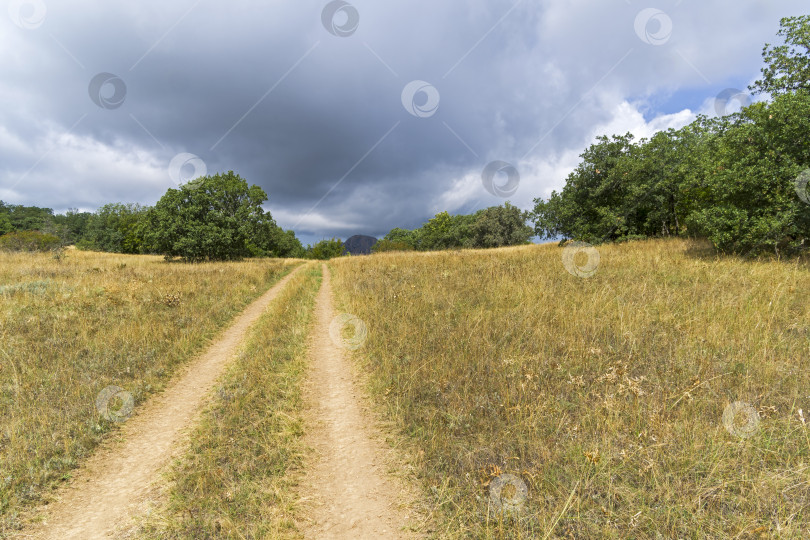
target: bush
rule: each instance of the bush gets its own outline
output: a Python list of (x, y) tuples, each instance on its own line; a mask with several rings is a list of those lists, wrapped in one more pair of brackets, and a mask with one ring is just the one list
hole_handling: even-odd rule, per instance
[(79, 242), (84, 250), (88, 248), (105, 252), (136, 254), (143, 253), (145, 245), (145, 219), (149, 209), (136, 204), (110, 203), (103, 206), (94, 213), (88, 216), (85, 235)]
[(16, 251), (39, 252), (51, 251), (61, 247), (61, 242), (59, 238), (53, 235), (44, 233), (37, 231), (20, 231), (8, 233), (0, 237), (0, 250), (9, 251)]
[(468, 248), (490, 248), (526, 244), (534, 234), (533, 228), (525, 224), (530, 215), (507, 202), (502, 206), (493, 206), (468, 215), (452, 215), (445, 211), (438, 213), (416, 230), (409, 230), (398, 228), (393, 229), (372, 248), (373, 252), (404, 250), (416, 250), (423, 251)]
[(382, 239), (377, 241), (371, 249), (373, 253), (378, 253), (394, 251), (413, 251), (415, 248), (407, 242), (403, 241), (395, 241), (384, 239)]
[(345, 250), (343, 242), (339, 239), (333, 238), (329, 240), (325, 239), (308, 248), (307, 251), (307, 259), (326, 260), (338, 257), (343, 256)]
[(534, 233), (533, 228), (525, 224), (529, 214), (506, 202), (504, 206), (495, 206), (480, 211), (475, 214), (475, 219), (469, 228), (472, 236), (472, 245), (477, 248), (492, 248), (515, 245), (528, 244)]

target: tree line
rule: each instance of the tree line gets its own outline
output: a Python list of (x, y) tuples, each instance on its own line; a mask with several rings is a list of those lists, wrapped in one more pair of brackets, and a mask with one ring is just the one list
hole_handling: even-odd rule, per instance
[(10, 205), (0, 202), (0, 246), (9, 249), (40, 249), (73, 244), (80, 249), (129, 254), (161, 254), (169, 258), (179, 257), (187, 261), (236, 260), (248, 257), (306, 257), (312, 253), (312, 247), (305, 249), (292, 230), (283, 230), (261, 206), (267, 199), (266, 193), (256, 185), (251, 186), (242, 178), (231, 172), (199, 178), (167, 192), (153, 207), (120, 203), (106, 204), (93, 213), (70, 210), (63, 215), (55, 214), (51, 209)]
[(418, 228), (413, 230), (398, 228), (393, 229), (372, 248), (372, 252), (380, 252), (398, 250), (417, 250), (421, 251), (466, 248), (490, 248), (524, 244), (529, 242), (535, 231), (526, 223), (530, 215), (507, 202), (502, 206), (496, 206), (480, 210), (470, 215), (451, 215), (447, 212), (441, 212)]
[(542, 237), (572, 239), (593, 243), (640, 238), (684, 235), (707, 238), (722, 252), (747, 255), (766, 253), (794, 254), (807, 249), (810, 236), (810, 201), (807, 183), (810, 173), (810, 16), (782, 18), (778, 34), (785, 44), (764, 46), (762, 78), (749, 87), (751, 93), (770, 96), (770, 100), (743, 107), (738, 113), (712, 119), (701, 115), (687, 127), (660, 132), (649, 138), (636, 141), (631, 134), (602, 136), (581, 155), (582, 161), (569, 176), (561, 193), (553, 192), (548, 200), (536, 199), (532, 215), (536, 233)]

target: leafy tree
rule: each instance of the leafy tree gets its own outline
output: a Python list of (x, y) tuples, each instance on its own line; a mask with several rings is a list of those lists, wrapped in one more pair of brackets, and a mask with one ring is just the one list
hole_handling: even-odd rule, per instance
[(469, 215), (451, 215), (447, 212), (440, 212), (419, 228), (414, 230), (394, 228), (374, 246), (373, 252), (400, 250), (433, 250), (467, 248), (482, 248), (521, 244), (526, 243), (533, 235), (533, 229), (525, 224), (529, 214), (507, 202), (503, 207), (497, 206), (485, 209)]
[(345, 248), (344, 243), (339, 239), (333, 238), (328, 240), (326, 239), (320, 241), (307, 249), (307, 258), (321, 260), (326, 260), (342, 256), (344, 255)]
[(718, 249), (728, 252), (752, 254), (768, 251), (776, 253), (792, 253), (805, 248), (810, 235), (810, 206), (798, 198), (795, 179), (810, 165), (810, 150), (806, 143), (810, 130), (810, 93), (796, 93), (777, 96), (771, 104), (758, 103), (744, 109), (724, 134), (713, 157), (714, 169), (705, 179), (702, 205), (689, 215), (689, 226), (695, 234), (708, 237)]
[(53, 210), (48, 208), (42, 208), (33, 206), (29, 207), (20, 205), (9, 205), (0, 201), (0, 214), (5, 214), (11, 222), (12, 230), (17, 231), (24, 231), (43, 230), (50, 224), (53, 216)]
[(506, 202), (504, 206), (494, 206), (481, 211), (475, 214), (475, 220), (470, 227), (473, 246), (479, 248), (490, 248), (513, 245), (526, 244), (534, 234), (533, 228), (525, 224), (529, 214)]
[(294, 230), (282, 230), (280, 227), (276, 227), (273, 232), (273, 248), (270, 252), (277, 257), (290, 258), (304, 258), (306, 254), (306, 250), (302, 245), (300, 241), (295, 235)]
[(398, 228), (393, 228), (383, 239), (383, 240), (392, 244), (408, 246), (412, 249), (416, 249), (417, 244), (420, 244), (418, 230), (410, 230)]
[(109, 203), (98, 209), (87, 221), (85, 233), (80, 246), (85, 249), (92, 249), (106, 252), (136, 254), (144, 252), (145, 248), (145, 221), (148, 209), (137, 204)]
[(671, 129), (657, 133), (648, 140), (640, 140), (622, 161), (614, 174), (621, 174), (625, 181), (626, 190), (616, 216), (616, 223), (602, 238), (615, 240), (630, 237), (677, 236), (685, 232), (684, 220), (689, 210), (690, 198), (687, 187), (694, 181), (695, 175), (702, 170), (697, 162), (687, 156), (698, 157), (700, 150), (699, 144), (701, 130), (699, 122), (694, 130), (691, 126), (678, 130)]
[(417, 236), (417, 249), (424, 250), (436, 250), (467, 247), (473, 247), (473, 242), (471, 226), (475, 219), (474, 215), (451, 215), (445, 211), (437, 214), (423, 225)]
[(784, 44), (775, 46), (766, 44), (763, 50), (763, 58), (766, 65), (762, 70), (763, 77), (748, 88), (759, 93), (767, 93), (775, 96), (793, 92), (810, 90), (810, 15), (799, 16), (782, 18), (780, 22), (780, 29), (776, 35), (784, 38)]
[(622, 136), (602, 136), (580, 156), (584, 159), (569, 176), (561, 193), (553, 192), (547, 202), (536, 198), (532, 217), (535, 223), (535, 231), (539, 236), (550, 238), (563, 237), (595, 242), (628, 234), (624, 214), (628, 206), (630, 183), (633, 177), (629, 177), (626, 159), (634, 149), (633, 136), (629, 133)]
[(263, 210), (261, 205), (267, 200), (267, 195), (258, 185), (249, 186), (247, 182), (230, 170), (228, 173), (198, 178), (176, 189), (170, 189), (148, 213), (147, 243), (151, 249), (169, 258), (178, 256), (190, 261), (235, 260), (256, 254), (257, 249), (262, 249), (261, 241), (271, 237), (272, 228), (276, 226), (271, 215)]
[(66, 245), (75, 244), (85, 237), (88, 224), (93, 214), (89, 212), (80, 212), (76, 209), (70, 209), (63, 215), (53, 215), (54, 225), (60, 237)]
[(9, 215), (6, 213), (0, 213), (0, 235), (3, 235), (7, 233), (12, 231), (13, 227)]
[(52, 209), (32, 206), (13, 205), (0, 201), (0, 235), (13, 231), (29, 231), (36, 230), (58, 236), (63, 244), (67, 245), (75, 243), (84, 235), (85, 229), (90, 213), (85, 212), (81, 213), (74, 209), (68, 210), (65, 215), (54, 214)]

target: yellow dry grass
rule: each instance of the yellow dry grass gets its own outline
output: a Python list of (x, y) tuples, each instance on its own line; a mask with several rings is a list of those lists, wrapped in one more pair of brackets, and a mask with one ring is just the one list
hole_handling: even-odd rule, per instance
[(577, 277), (563, 266), (563, 249), (552, 244), (487, 251), (385, 254), (331, 261), (340, 308), (364, 320), (369, 333), (357, 356), (371, 375), (371, 389), (385, 414), (409, 445), (426, 495), (435, 509), (437, 538), (696, 538), (809, 537), (810, 529), (810, 440), (805, 420), (810, 420), (810, 271), (807, 261), (751, 261), (715, 256), (705, 244), (684, 240), (660, 240), (599, 247), (600, 263), (590, 278)]
[(306, 349), (315, 299), (321, 280), (321, 266), (313, 264), (294, 275), (252, 329), (243, 349), (222, 380), (214, 398), (191, 435), (191, 448), (170, 470), (168, 497), (142, 524), (137, 536), (144, 539), (227, 538), (300, 538), (294, 522), (300, 501), (295, 488), (295, 471), (300, 471), (304, 454), (301, 386), (307, 367)]
[[(0, 537), (20, 526), (19, 513), (28, 506), (47, 497), (47, 490), (62, 479), (113, 429), (115, 422), (126, 418), (129, 395), (135, 408), (152, 393), (161, 389), (176, 368), (195, 354), (230, 319), (292, 268), (294, 261), (269, 260), (201, 265), (166, 263), (159, 257), (110, 255), (69, 250), (61, 259), (45, 254), (0, 254)], [(109, 404), (109, 411), (122, 412), (122, 417), (104, 416), (96, 404), (102, 390), (113, 385), (122, 390)]]

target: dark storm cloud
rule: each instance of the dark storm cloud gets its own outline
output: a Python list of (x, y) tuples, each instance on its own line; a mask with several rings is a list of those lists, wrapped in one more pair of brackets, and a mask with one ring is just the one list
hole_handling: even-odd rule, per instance
[[(334, 20), (344, 37), (332, 35), (321, 21), (326, 1), (216, 3), (204, 0), (172, 3), (144, 2), (133, 4), (45, 1), (46, 17), (40, 26), (30, 6), (23, 14), (36, 28), (23, 29), (11, 15), (0, 23), (3, 108), (0, 117), (1, 198), (19, 203), (92, 208), (115, 199), (151, 204), (173, 183), (167, 168), (173, 157), (182, 151), (200, 156), (210, 172), (234, 170), (270, 194), (269, 207), (283, 227), (293, 227), (306, 239), (358, 233), (383, 234), (393, 226), (414, 226), (440, 209), (467, 210), (503, 202), (486, 191), (479, 176), (490, 160), (512, 162), (522, 173), (521, 186), (512, 199), (525, 208), (548, 187), (561, 185), (566, 170), (599, 126), (624, 126), (642, 104), (625, 108), (627, 99), (665, 94), (681, 88), (705, 88), (707, 99), (731, 81), (745, 84), (757, 76), (761, 43), (773, 40), (779, 17), (799, 12), (799, 2), (753, 2), (729, 12), (723, 3), (660, 2), (658, 6), (673, 26), (661, 45), (648, 42), (667, 29), (652, 19), (641, 37), (633, 25), (645, 5), (634, 2), (519, 2), (491, 0), (439, 2), (352, 2), (360, 24), (338, 11)], [(402, 103), (402, 90), (413, 81), (429, 82), (439, 100), (435, 113), (423, 92), (415, 96), (410, 113)], [(91, 80), (99, 73), (111, 73), (126, 85), (126, 96), (119, 107), (110, 83), (92, 98), (89, 94)], [(688, 121), (688, 115), (641, 126), (642, 131)]]

